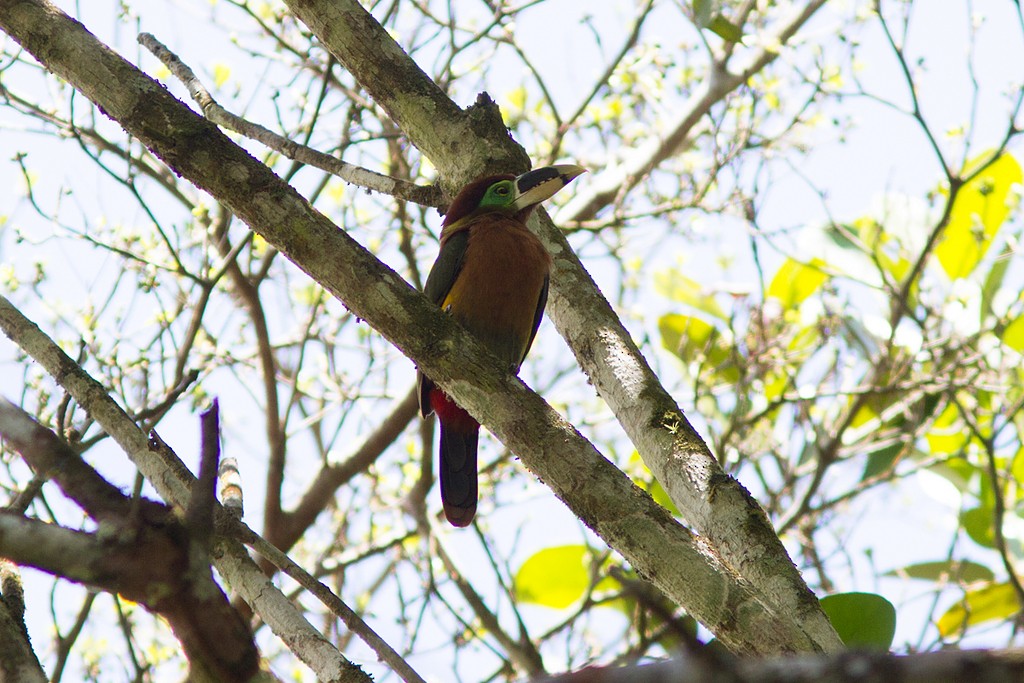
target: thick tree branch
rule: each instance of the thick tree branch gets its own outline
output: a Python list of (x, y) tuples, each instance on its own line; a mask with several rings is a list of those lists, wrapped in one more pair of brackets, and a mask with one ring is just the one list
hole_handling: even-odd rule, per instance
[(589, 668), (573, 673), (543, 679), (543, 683), (702, 683), (709, 681), (736, 683), (858, 683), (866, 681), (898, 681), (902, 683), (958, 683), (964, 681), (975, 683), (1002, 683), (1021, 679), (1024, 674), (1024, 658), (1018, 650), (997, 652), (963, 651), (948, 651), (901, 656), (868, 652), (850, 652), (828, 657), (818, 656), (741, 660), (697, 654), (655, 664), (612, 668)]
[(45, 683), (46, 676), (31, 645), (24, 619), (25, 607), (24, 592), (17, 567), (0, 553), (0, 681), (15, 681), (29, 683)]
[(86, 534), (10, 513), (0, 512), (0, 553), (23, 565), (33, 567), (91, 587), (120, 594), (165, 617), (183, 646), (197, 681), (249, 682), (257, 675), (259, 658), (248, 627), (213, 581), (208, 568), (206, 580), (196, 582), (197, 574), (188, 568), (187, 541), (174, 526), (114, 530), (108, 527), (102, 534)]
[(413, 142), (442, 173), (440, 183), (449, 195), (485, 170), (492, 172), (521, 172), (528, 168), (530, 161), (524, 150), (512, 142), (497, 107), (486, 96), (478, 100), (477, 105), (462, 110), (428, 77), (391, 36), (356, 0), (288, 0), (287, 5), (316, 35)]
[[(75, 492), (75, 500), (103, 525), (101, 533), (89, 534), (72, 531), (11, 513), (0, 513), (0, 555), (86, 585), (122, 595), (165, 617), (183, 646), (197, 680), (247, 683), (258, 673), (259, 657), (250, 629), (214, 581), (206, 553), (168, 507), (149, 501), (131, 500), (101, 478), (52, 432), (35, 422), (28, 414), (5, 400), (0, 400), (0, 434), (38, 471), (50, 471), (62, 490)], [(77, 484), (78, 477), (88, 482), (83, 487)]]
[(425, 683), (423, 678), (368, 625), (362, 618), (327, 587), (275, 546), (255, 534), (244, 541), (275, 566), (301, 586), (317, 599), (378, 654), (381, 660), (406, 683)]

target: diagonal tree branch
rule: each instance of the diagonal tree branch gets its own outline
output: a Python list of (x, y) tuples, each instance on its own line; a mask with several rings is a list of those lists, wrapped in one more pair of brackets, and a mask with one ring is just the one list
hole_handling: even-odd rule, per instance
[(415, 388), (411, 388), (404, 397), (396, 401), (390, 413), (384, 418), (379, 426), (361, 442), (345, 460), (339, 463), (328, 463), (322, 467), (293, 510), (285, 512), (278, 535), (267, 539), (279, 548), (286, 551), (296, 543), (333, 499), (338, 489), (357, 474), (365, 470), (376, 461), (382, 452), (394, 442), (418, 414), (418, 402)]

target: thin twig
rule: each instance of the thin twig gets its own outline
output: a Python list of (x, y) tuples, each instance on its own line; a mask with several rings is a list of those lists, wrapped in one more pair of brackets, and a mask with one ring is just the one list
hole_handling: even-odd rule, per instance
[(307, 146), (301, 145), (262, 126), (246, 120), (228, 111), (218, 104), (193, 71), (178, 57), (151, 34), (142, 32), (138, 37), (138, 42), (145, 47), (158, 59), (183, 83), (206, 117), (214, 123), (258, 142), (290, 159), (318, 168), (338, 177), (347, 182), (368, 190), (392, 196), (398, 199), (436, 208), (443, 208), (446, 204), (440, 190), (435, 186), (423, 186), (410, 183), (351, 164)]
[(241, 541), (251, 547), (265, 559), (272, 563), (283, 573), (293, 579), (345, 623), (346, 627), (358, 635), (391, 670), (407, 683), (425, 683), (424, 679), (385, 641), (354, 611), (346, 604), (328, 587), (296, 563), (288, 556), (254, 532), (249, 531)]

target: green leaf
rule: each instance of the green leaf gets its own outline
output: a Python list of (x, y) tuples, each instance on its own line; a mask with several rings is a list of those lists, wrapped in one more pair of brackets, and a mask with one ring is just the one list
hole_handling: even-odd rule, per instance
[[(953, 280), (970, 275), (984, 256), (994, 237), (1009, 215), (1011, 192), (1013, 186), (1021, 183), (1024, 175), (1018, 162), (1008, 153), (1004, 153), (974, 178), (963, 186), (955, 196), (949, 219), (942, 238), (936, 247), (936, 256), (947, 275)], [(987, 152), (972, 160), (965, 167), (964, 172), (969, 174), (992, 154)]]
[(568, 607), (583, 598), (590, 585), (591, 573), (589, 566), (590, 549), (584, 545), (562, 545), (543, 549), (530, 556), (519, 569), (513, 580), (513, 593), (519, 601), (560, 609)]
[(950, 402), (935, 420), (926, 435), (926, 439), (929, 445), (930, 452), (935, 455), (952, 455), (960, 452), (967, 444), (969, 440), (967, 429), (960, 418), (959, 412), (955, 404)]
[(718, 331), (710, 324), (698, 318), (679, 314), (667, 314), (659, 318), (659, 329), (664, 347), (679, 356), (685, 361), (692, 360), (697, 351), (701, 351), (712, 342)]
[(711, 21), (713, 6), (711, 0), (693, 0), (692, 6), (696, 23), (703, 28), (708, 27)]
[(707, 366), (712, 369), (721, 381), (736, 381), (739, 377), (739, 372), (733, 360), (728, 346), (719, 330), (712, 325), (696, 317), (677, 314), (667, 314), (659, 318), (659, 330), (662, 336), (662, 343), (664, 347), (678, 356), (686, 363), (703, 360)]
[(864, 470), (861, 476), (861, 482), (868, 479), (889, 471), (895, 463), (897, 458), (904, 448), (904, 444), (898, 441), (894, 443), (870, 453), (867, 459)]
[(887, 572), (886, 575), (899, 577), (942, 582), (972, 583), (982, 581), (993, 581), (995, 577), (994, 573), (988, 567), (972, 561), (946, 560), (913, 564)]
[(845, 645), (850, 648), (864, 648), (885, 651), (889, 649), (895, 632), (896, 612), (892, 604), (879, 594), (852, 592), (826, 596), (820, 600), (821, 605)]
[(821, 269), (825, 264), (821, 259), (813, 258), (809, 264), (804, 264), (788, 258), (775, 274), (769, 286), (767, 295), (779, 300), (786, 309), (796, 308), (805, 300), (820, 288), (827, 278), (826, 273)]
[(743, 35), (742, 30), (738, 25), (726, 19), (720, 14), (713, 18), (707, 26), (708, 29), (726, 41), (732, 43), (738, 43), (742, 42)]
[(991, 507), (982, 506), (963, 511), (960, 515), (960, 523), (970, 538), (983, 547), (990, 548), (995, 548), (994, 513)]
[(986, 315), (995, 313), (992, 307), (992, 301), (1002, 284), (1015, 251), (1009, 244), (1005, 244), (999, 255), (994, 261), (982, 288), (980, 314), (982, 324)]
[(852, 255), (856, 256), (863, 255), (863, 250), (859, 244), (853, 240), (852, 236), (858, 234), (858, 229), (855, 224), (841, 223), (842, 224), (830, 223), (823, 227), (824, 234), (835, 245), (845, 250), (850, 251)]
[(963, 600), (949, 608), (940, 618), (937, 624), (940, 635), (947, 637), (959, 635), (966, 627), (994, 620), (1004, 620), (1015, 616), (1021, 609), (1013, 587), (1008, 583), (993, 584), (966, 593)]
[(950, 482), (959, 490), (966, 490), (971, 480), (980, 472), (980, 468), (972, 464), (964, 458), (951, 458), (943, 462), (928, 467), (928, 471), (940, 476)]
[(1016, 318), (1007, 325), (1002, 334), (1002, 341), (1008, 346), (1019, 353), (1024, 353), (1024, 315)]
[[(830, 223), (820, 228), (826, 240), (818, 255), (837, 271), (861, 282), (872, 283), (877, 282), (879, 265), (875, 260), (878, 254), (884, 254), (885, 241), (881, 239), (882, 233), (877, 221), (869, 217), (861, 217), (852, 222), (840, 224)], [(864, 242), (864, 236), (867, 229), (869, 242)]]

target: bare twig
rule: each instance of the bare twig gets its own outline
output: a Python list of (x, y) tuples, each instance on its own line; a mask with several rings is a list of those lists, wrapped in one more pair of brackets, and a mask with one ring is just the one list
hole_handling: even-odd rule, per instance
[(291, 159), (320, 169), (337, 176), (347, 182), (369, 190), (393, 196), (398, 199), (441, 209), (445, 204), (442, 194), (436, 186), (420, 186), (350, 164), (306, 146), (296, 143), (261, 126), (229, 112), (217, 103), (192, 70), (178, 57), (151, 34), (142, 32), (138, 37), (138, 41), (163, 63), (187, 88), (191, 96), (200, 106), (205, 116), (216, 124), (255, 140)]
[(385, 641), (354, 611), (324, 584), (311, 575), (289, 557), (257, 534), (253, 533), (242, 539), (258, 553), (299, 584), (344, 622), (346, 626), (363, 640), (375, 653), (385, 663), (406, 683), (425, 683), (424, 679)]
[(213, 532), (214, 511), (216, 504), (216, 482), (220, 455), (219, 405), (217, 399), (214, 399), (210, 408), (200, 415), (201, 427), (201, 440), (199, 473), (186, 512), (186, 524), (193, 538), (205, 547)]
[(417, 401), (415, 388), (411, 388), (407, 394), (395, 403), (393, 408), (376, 429), (341, 463), (324, 465), (293, 510), (286, 513), (278, 533), (267, 538), (281, 549), (287, 550), (296, 542), (333, 499), (337, 489), (370, 466), (398, 437), (417, 415)]

